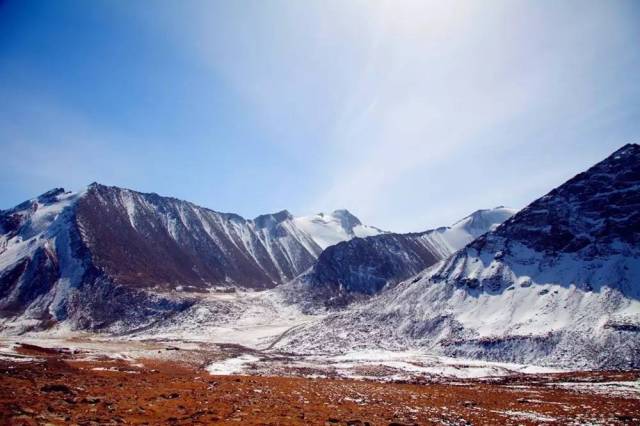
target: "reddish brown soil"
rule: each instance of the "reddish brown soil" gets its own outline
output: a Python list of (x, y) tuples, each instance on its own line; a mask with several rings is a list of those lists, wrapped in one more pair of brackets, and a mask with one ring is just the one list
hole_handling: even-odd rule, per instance
[[(123, 362), (74, 360), (67, 352), (39, 352), (43, 359), (37, 362), (0, 361), (0, 423), (14, 425), (59, 424), (209, 424), (276, 425), (302, 424), (319, 425), (465, 424), (562, 424), (595, 421), (611, 424), (640, 424), (640, 399), (610, 395), (597, 395), (553, 387), (551, 381), (615, 381), (637, 379), (638, 372), (616, 373), (584, 373), (576, 375), (532, 376), (513, 377), (496, 381), (462, 381), (450, 383), (399, 384), (345, 380), (280, 377), (212, 376), (192, 365), (144, 360), (145, 367), (135, 367)], [(23, 348), (24, 353), (38, 353), (37, 348)], [(111, 370), (92, 370), (104, 367)]]

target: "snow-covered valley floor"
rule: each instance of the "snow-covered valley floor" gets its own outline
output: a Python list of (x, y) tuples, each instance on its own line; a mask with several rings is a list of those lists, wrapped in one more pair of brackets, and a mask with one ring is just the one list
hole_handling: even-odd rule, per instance
[(263, 291), (257, 292), (213, 293), (204, 296), (190, 308), (170, 318), (149, 326), (142, 330), (127, 334), (127, 337), (136, 340), (171, 340), (207, 343), (240, 345), (255, 350), (266, 350), (272, 348), (282, 336), (295, 328), (324, 317), (324, 314), (309, 315), (302, 312), (294, 305), (284, 303), (282, 294), (276, 291)]
[[(639, 421), (640, 391), (640, 372), (575, 372), (543, 367), (453, 358), (414, 349), (398, 350), (368, 349), (290, 354), (278, 344), (290, 331), (322, 319), (326, 314), (309, 315), (282, 303), (279, 294), (273, 292), (206, 295), (199, 303), (170, 319), (127, 334), (88, 333), (71, 331), (63, 325), (45, 332), (0, 336), (0, 418), (23, 419), (34, 417), (64, 425), (71, 420), (81, 423), (90, 418), (101, 424), (116, 416), (126, 423), (171, 423), (179, 413), (187, 424), (197, 417), (208, 423), (240, 421), (247, 424), (321, 424), (367, 424), (350, 422), (355, 419), (365, 419), (371, 424), (540, 424), (622, 424)], [(87, 417), (87, 406), (93, 407), (93, 417)], [(68, 392), (69, 396), (60, 399), (59, 392)]]
[(206, 369), (212, 374), (239, 374), (317, 377), (337, 377), (383, 381), (407, 381), (419, 379), (439, 380), (496, 377), (518, 374), (558, 373), (564, 370), (522, 365), (450, 358), (416, 351), (363, 350), (336, 355), (290, 355), (266, 352), (262, 353), (242, 354), (211, 363)]
[[(382, 381), (447, 381), (496, 378), (512, 376), (564, 373), (569, 371), (554, 368), (446, 357), (418, 349), (393, 350), (375, 349), (362, 349), (332, 352), (291, 353), (277, 345), (286, 335), (297, 328), (324, 319), (325, 313), (309, 314), (301, 312), (296, 306), (283, 303), (283, 294), (275, 291), (256, 292), (214, 293), (203, 296), (200, 301), (188, 309), (168, 319), (127, 334), (94, 333), (71, 331), (62, 324), (45, 332), (33, 332), (21, 335), (0, 335), (0, 358), (16, 361), (32, 361), (33, 357), (22, 350), (25, 345), (61, 351), (80, 360), (117, 360), (140, 366), (147, 360), (188, 363), (205, 369), (212, 375), (258, 375), (267, 376), (343, 378)], [(622, 387), (633, 394), (640, 394), (637, 385)]]

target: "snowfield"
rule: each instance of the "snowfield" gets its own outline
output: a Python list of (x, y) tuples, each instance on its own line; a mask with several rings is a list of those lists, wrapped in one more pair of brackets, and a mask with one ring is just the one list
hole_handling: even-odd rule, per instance
[(339, 355), (305, 355), (289, 357), (271, 353), (265, 353), (258, 356), (254, 354), (244, 354), (211, 363), (206, 369), (212, 374), (256, 374), (285, 375), (300, 374), (313, 377), (339, 377), (388, 381), (413, 379), (417, 377), (434, 377), (467, 379), (491, 377), (500, 377), (515, 374), (538, 374), (559, 373), (567, 370), (531, 366), (508, 363), (496, 363), (465, 359), (458, 359), (434, 355), (417, 350), (413, 351), (362, 350)]
[(126, 334), (130, 338), (140, 340), (181, 341), (235, 344), (255, 350), (264, 350), (274, 345), (284, 335), (297, 327), (322, 318), (323, 314), (315, 315), (304, 314), (296, 305), (284, 304), (280, 291), (271, 290), (259, 292), (238, 291), (233, 293), (211, 294), (204, 296), (190, 308), (166, 320), (159, 321), (141, 330)]

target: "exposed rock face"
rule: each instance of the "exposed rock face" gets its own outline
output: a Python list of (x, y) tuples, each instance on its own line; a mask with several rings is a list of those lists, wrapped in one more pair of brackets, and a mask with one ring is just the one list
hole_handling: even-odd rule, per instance
[(179, 200), (110, 187), (95, 185), (79, 200), (77, 214), (83, 233), (83, 239), (91, 251), (95, 264), (119, 282), (136, 287), (160, 287), (168, 290), (178, 286), (191, 290), (205, 290), (212, 287), (234, 285), (241, 287), (259, 289), (270, 288), (281, 282), (292, 278), (312, 265), (321, 250), (310, 237), (291, 226), (291, 216), (286, 212), (262, 216), (253, 221), (244, 219), (237, 215), (220, 213)]
[(1, 231), (0, 240), (0, 315), (3, 327), (12, 328), (18, 331), (47, 327), (58, 321), (70, 320), (73, 327), (84, 328), (99, 328), (116, 323), (134, 325), (153, 318), (183, 309), (191, 303), (187, 300), (183, 300), (146, 293), (120, 283), (94, 263), (90, 249), (82, 234), (86, 227), (77, 218), (79, 200), (97, 188), (90, 188), (86, 194), (67, 193), (61, 189), (53, 190), (0, 214)]
[[(289, 280), (311, 267), (322, 250), (315, 236), (296, 226), (295, 218), (285, 211), (248, 220), (234, 214), (220, 213), (181, 200), (93, 183), (82, 193), (70, 193), (58, 188), (9, 210), (0, 212), (0, 316), (20, 323), (20, 327), (40, 326), (51, 321), (72, 320), (73, 326), (94, 328), (116, 323), (126, 326), (182, 309), (191, 303), (186, 294), (220, 288), (268, 289)], [(334, 239), (344, 239), (349, 232), (340, 227), (328, 230), (340, 233)], [(359, 220), (353, 216), (348, 227)]]
[(364, 239), (358, 238), (329, 247), (321, 255), (313, 269), (312, 279), (318, 284), (333, 284), (348, 292), (353, 292), (371, 295), (378, 292), (389, 283), (415, 274), (426, 267), (437, 262), (440, 258), (435, 255), (425, 240), (412, 235), (390, 234), (386, 234)]
[[(615, 242), (633, 247), (640, 243), (640, 148), (636, 145), (626, 145), (607, 159), (573, 178), (560, 187), (532, 203), (509, 221), (507, 225), (498, 229), (495, 236), (518, 242), (536, 251), (556, 255), (563, 253), (579, 253), (584, 257), (599, 256), (621, 252)], [(484, 243), (481, 239), (473, 247), (479, 247)]]
[(364, 296), (370, 296), (416, 274), (426, 268), (447, 257), (477, 237), (493, 229), (513, 215), (514, 210), (501, 207), (491, 209), (479, 210), (459, 221), (450, 227), (443, 227), (425, 232), (404, 234), (386, 233), (365, 238), (356, 238), (331, 246), (324, 250), (310, 272), (300, 277), (299, 298), (332, 307), (340, 307)]
[(426, 347), (451, 355), (513, 362), (554, 364), (584, 367), (640, 367), (640, 359), (640, 145), (627, 145), (603, 161), (537, 200), (494, 230), (480, 237), (452, 256), (367, 302), (328, 317), (320, 323), (296, 330), (282, 344), (290, 350), (312, 350), (316, 346), (339, 349), (373, 347), (405, 348), (409, 346)]

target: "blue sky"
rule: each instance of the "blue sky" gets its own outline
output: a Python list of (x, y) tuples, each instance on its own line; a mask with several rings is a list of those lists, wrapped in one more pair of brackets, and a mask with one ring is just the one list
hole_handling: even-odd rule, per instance
[(7, 208), (55, 186), (77, 189), (94, 181), (182, 198), (221, 211), (232, 211), (248, 217), (285, 208), (298, 215), (346, 207), (367, 223), (396, 231), (415, 231), (450, 223), (476, 209), (502, 204), (520, 208), (628, 142), (640, 142), (640, 3), (636, 1), (346, 1), (68, 1), (8, 0), (0, 3), (0, 208)]

